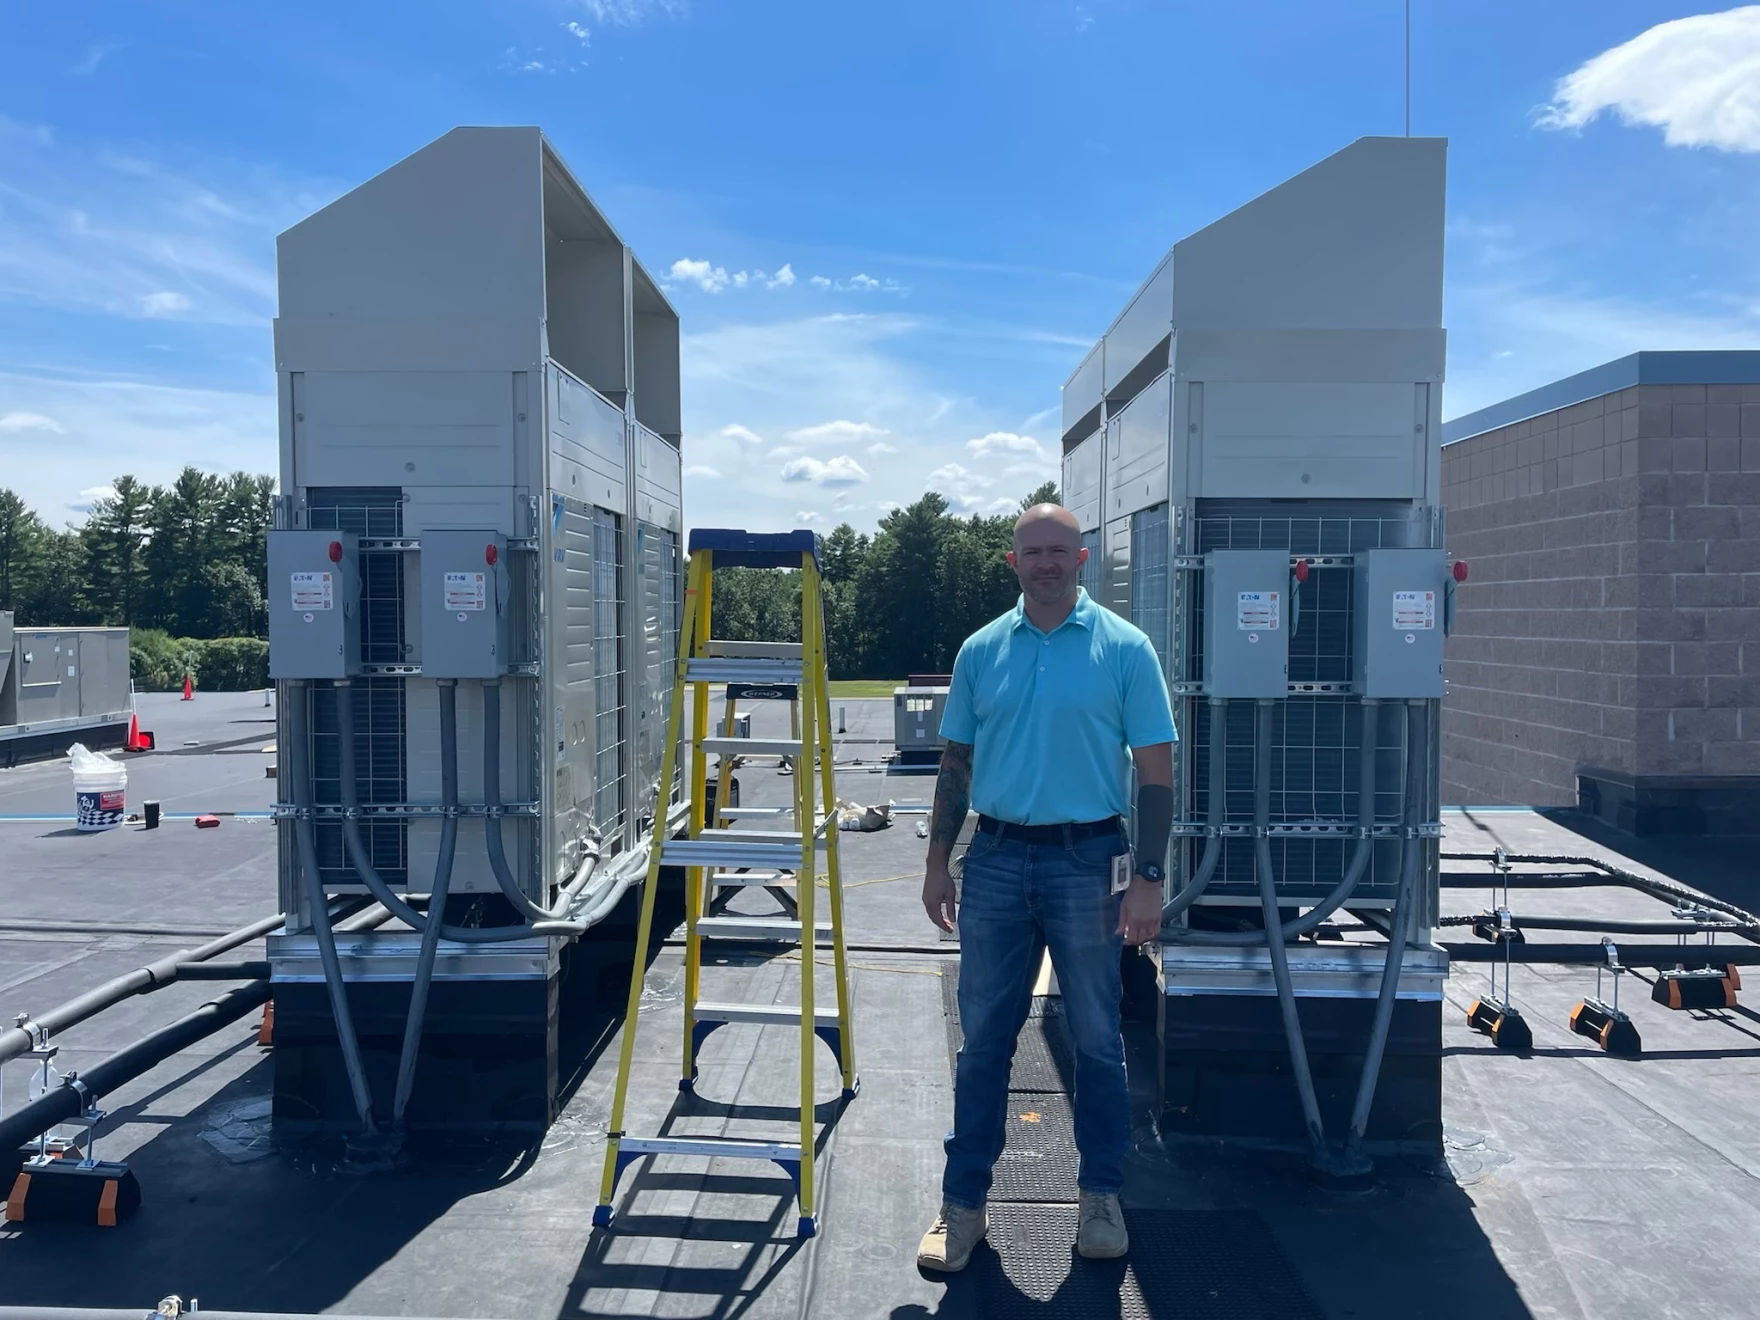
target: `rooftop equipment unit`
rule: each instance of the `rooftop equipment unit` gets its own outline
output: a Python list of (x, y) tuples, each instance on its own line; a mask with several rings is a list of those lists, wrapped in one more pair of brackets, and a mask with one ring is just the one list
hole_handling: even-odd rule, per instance
[[(656, 784), (681, 607), (681, 443), (677, 313), (537, 128), (456, 128), (281, 234), (275, 349), (279, 388), (282, 493), (270, 549), (271, 672), (281, 690), (280, 890), (289, 932), (270, 941), (276, 996), (276, 1124), (282, 1128), (540, 1130), (554, 1118), (559, 1076), (560, 971), (577, 936), (606, 915), (645, 872), (649, 839), (677, 814), (678, 789)], [(385, 901), (417, 928), (358, 934), (337, 951), (323, 915), (322, 894), (365, 894)], [(396, 1093), (375, 1093), (364, 1078), (395, 1076)]]
[[(1063, 490), (1091, 551), (1083, 585), (1148, 633), (1165, 665), (1181, 739), (1176, 769), (1180, 818), (1171, 852), (1162, 962), (1163, 1120), (1167, 1133), (1308, 1143), (1328, 1163), (1321, 1125), (1360, 1154), (1364, 1141), (1440, 1143), (1440, 1005), (1447, 960), (1430, 939), (1437, 894), (1438, 725), (1448, 582), (1439, 496), (1445, 141), (1364, 138), (1175, 245), (1063, 387)], [(1387, 924), (1392, 910), (1404, 939), (1372, 947), (1305, 938), (1335, 910)], [(1385, 1069), (1374, 1059), (1366, 1102), (1357, 1065), (1374, 1033), (1388, 1043)], [(1266, 910), (1293, 942), (1265, 940)]]

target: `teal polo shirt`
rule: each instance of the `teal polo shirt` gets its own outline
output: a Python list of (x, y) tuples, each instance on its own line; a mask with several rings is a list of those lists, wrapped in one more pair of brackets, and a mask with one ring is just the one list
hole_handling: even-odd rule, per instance
[(1094, 821), (1127, 814), (1132, 749), (1176, 741), (1166, 681), (1151, 642), (1139, 628), (1094, 602), (1081, 588), (1069, 618), (1047, 635), (1029, 621), (1021, 599), (1014, 609), (967, 638), (957, 657), (941, 728), (944, 739), (974, 746), (972, 804), (979, 813), (1008, 822), (1034, 825)]

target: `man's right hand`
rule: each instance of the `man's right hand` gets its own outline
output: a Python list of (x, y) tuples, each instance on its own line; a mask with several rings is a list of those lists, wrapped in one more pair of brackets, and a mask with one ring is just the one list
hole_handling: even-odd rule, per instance
[(943, 931), (953, 932), (957, 918), (956, 903), (956, 887), (949, 868), (945, 862), (932, 857), (927, 866), (922, 896), (924, 907), (931, 921)]

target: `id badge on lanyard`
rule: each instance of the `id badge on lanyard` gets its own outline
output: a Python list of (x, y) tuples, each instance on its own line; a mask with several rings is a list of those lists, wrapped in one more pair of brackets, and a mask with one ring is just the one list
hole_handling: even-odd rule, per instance
[(1131, 854), (1127, 852), (1114, 857), (1111, 862), (1111, 879), (1110, 892), (1115, 895), (1125, 892), (1129, 887), (1132, 875)]

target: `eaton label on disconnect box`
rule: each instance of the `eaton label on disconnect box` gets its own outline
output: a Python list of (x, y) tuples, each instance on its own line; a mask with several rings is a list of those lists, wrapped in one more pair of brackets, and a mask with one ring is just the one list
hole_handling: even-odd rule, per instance
[(333, 581), (331, 572), (292, 572), (290, 576), (291, 582), (292, 608), (297, 612), (333, 610)]
[(1406, 631), (1434, 629), (1435, 625), (1436, 592), (1430, 591), (1395, 590), (1393, 594), (1393, 625), (1396, 630)]
[(1280, 627), (1280, 593), (1275, 591), (1247, 591), (1238, 593), (1237, 606), (1237, 628), (1244, 631), (1264, 631), (1275, 630)]
[(485, 609), (486, 593), (486, 574), (481, 572), (445, 572), (444, 577), (444, 589), (445, 609), (453, 611), (479, 611)]

